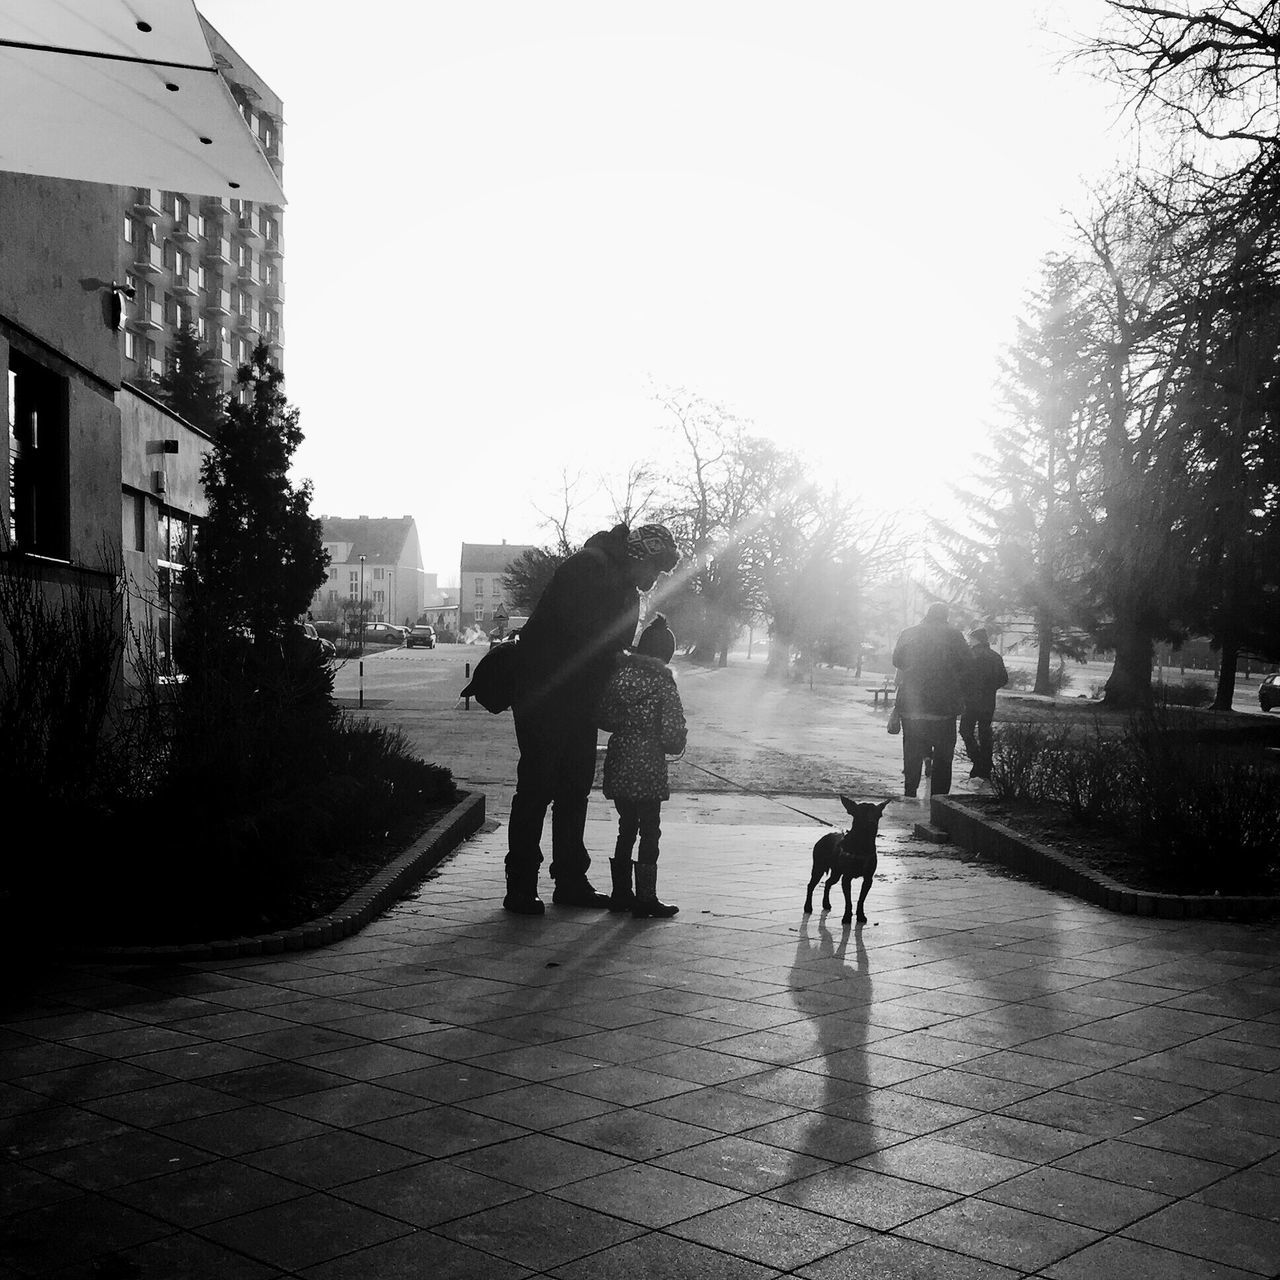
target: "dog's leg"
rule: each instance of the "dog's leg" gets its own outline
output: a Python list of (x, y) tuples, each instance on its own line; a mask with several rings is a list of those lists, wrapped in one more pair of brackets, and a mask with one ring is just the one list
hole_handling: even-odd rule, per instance
[(824, 886), (822, 907), (824, 911), (829, 911), (831, 906), (830, 901), (830, 893), (831, 889), (839, 877), (840, 873), (838, 868), (833, 868)]
[(863, 877), (861, 890), (858, 898), (857, 907), (857, 919), (858, 923), (866, 923), (867, 919), (864, 910), (864, 903), (870, 890), (874, 877), (874, 872)]
[(805, 914), (810, 914), (812, 911), (812, 897), (814, 889), (823, 875), (823, 869), (815, 859), (815, 863), (812, 875), (809, 882), (803, 909)]
[(852, 919), (851, 892), (851, 884), (852, 876), (847, 874), (842, 877), (842, 886), (845, 902), (845, 910), (842, 919), (842, 923), (849, 924)]

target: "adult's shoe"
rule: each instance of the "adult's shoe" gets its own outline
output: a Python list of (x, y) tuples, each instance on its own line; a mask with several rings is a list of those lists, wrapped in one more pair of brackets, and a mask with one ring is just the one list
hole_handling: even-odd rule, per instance
[(570, 906), (594, 908), (609, 908), (611, 897), (597, 892), (585, 878), (562, 884), (558, 883), (553, 893), (553, 904), (561, 906)]
[(534, 893), (512, 890), (507, 893), (503, 901), (504, 910), (517, 914), (531, 916), (542, 916), (545, 911), (545, 903)]

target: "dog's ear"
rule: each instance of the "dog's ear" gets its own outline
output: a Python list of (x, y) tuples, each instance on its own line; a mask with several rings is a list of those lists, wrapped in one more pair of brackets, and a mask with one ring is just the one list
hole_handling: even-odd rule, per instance
[(890, 800), (884, 800), (877, 807), (881, 815), (887, 807), (892, 801)]
[(839, 797), (843, 806), (848, 813), (852, 814), (856, 813), (857, 807), (857, 803), (842, 793)]

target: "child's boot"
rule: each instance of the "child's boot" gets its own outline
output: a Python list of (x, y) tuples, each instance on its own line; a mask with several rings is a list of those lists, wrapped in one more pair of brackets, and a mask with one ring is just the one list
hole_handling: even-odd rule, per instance
[(632, 888), (632, 861), (629, 857), (614, 857), (610, 862), (612, 877), (612, 892), (609, 904), (611, 914), (631, 910), (636, 900)]
[(635, 902), (631, 909), (632, 917), (636, 919), (651, 918), (670, 918), (678, 912), (678, 906), (664, 904), (656, 898), (656, 863), (636, 863), (635, 868)]

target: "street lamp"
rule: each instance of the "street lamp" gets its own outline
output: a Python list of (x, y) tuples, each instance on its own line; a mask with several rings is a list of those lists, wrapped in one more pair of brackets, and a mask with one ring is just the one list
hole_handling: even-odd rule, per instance
[(365, 624), (365, 617), (363, 587), (363, 574), (366, 555), (360, 554), (358, 558), (360, 567), (359, 572), (358, 622), (359, 628), (359, 655), (362, 659)]

